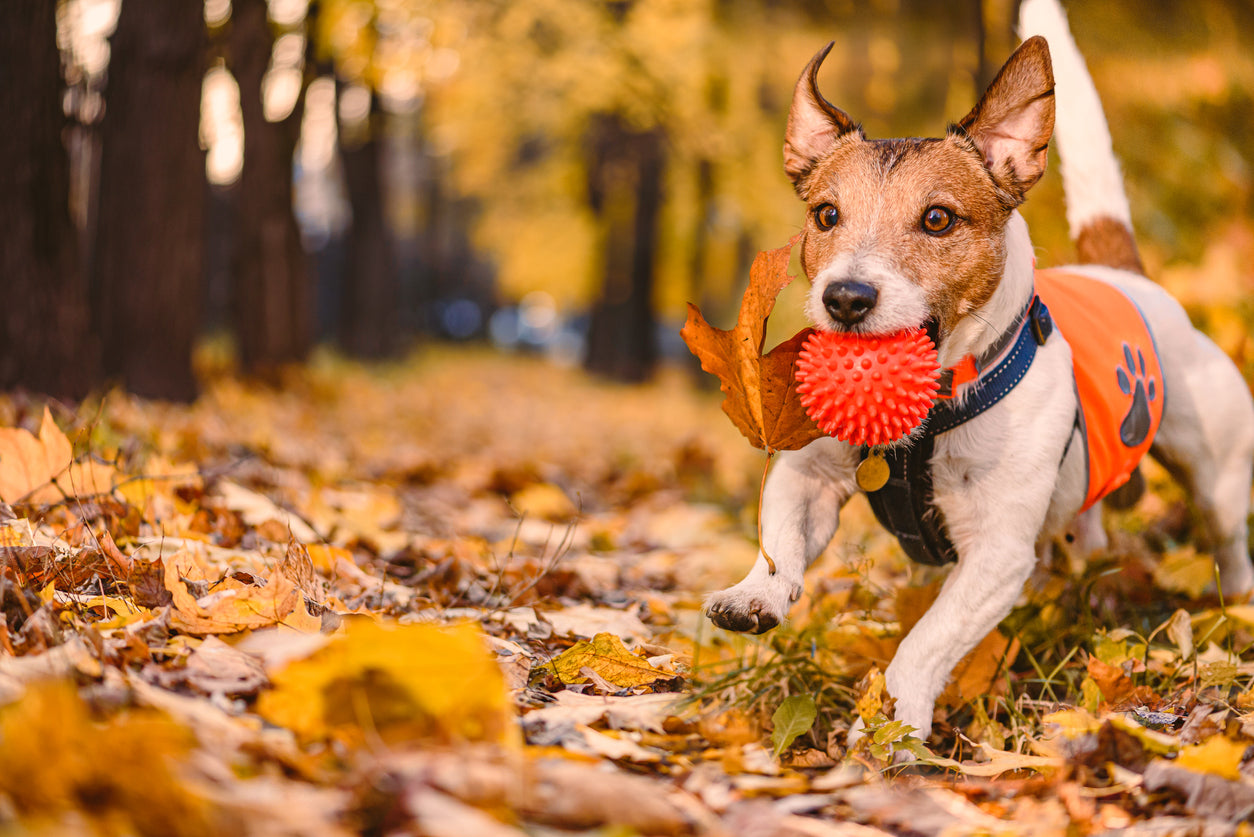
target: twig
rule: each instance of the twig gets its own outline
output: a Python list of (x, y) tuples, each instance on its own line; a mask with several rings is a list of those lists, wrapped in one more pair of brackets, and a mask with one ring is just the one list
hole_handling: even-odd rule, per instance
[(773, 458), (776, 452), (767, 446), (766, 451), (767, 456), (760, 485), (758, 510), (757, 529), (758, 540), (761, 553), (769, 568), (769, 575), (775, 575), (777, 571), (776, 564), (767, 551), (762, 536), (762, 513), (765, 484)]

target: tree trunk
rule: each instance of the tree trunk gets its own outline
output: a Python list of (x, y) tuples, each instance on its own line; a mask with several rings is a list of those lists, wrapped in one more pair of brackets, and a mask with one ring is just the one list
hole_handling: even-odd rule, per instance
[(162, 0), (125, 0), (112, 40), (105, 114), (101, 127), (101, 168), (93, 306), (99, 318), (104, 372), (140, 396), (185, 400), (197, 393), (190, 359), (200, 323), (203, 290), (205, 175), (198, 135), (206, 34), (201, 3)]
[(313, 290), (292, 202), (293, 156), (300, 133), (304, 95), (303, 87), (292, 113), (280, 122), (267, 122), (263, 110), (262, 83), (275, 41), (268, 22), (266, 0), (235, 0), (232, 13), (231, 64), (239, 85), (244, 135), (244, 161), (240, 180), (236, 187), (236, 200), (232, 306), (241, 367), (245, 373), (272, 376), (280, 365), (305, 360), (312, 344)]
[(663, 136), (659, 130), (641, 131), (631, 128), (615, 115), (602, 116), (592, 128), (589, 147), (588, 178), (590, 205), (601, 221), (604, 273), (601, 293), (591, 312), (585, 366), (589, 371), (632, 383), (645, 380), (653, 373), (657, 359), (653, 295), (658, 219), (661, 207), (664, 164)]
[(80, 398), (97, 379), (97, 353), (90, 333), (85, 282), (78, 268), (78, 239), (69, 214), (69, 159), (62, 140), (66, 121), (62, 110), (60, 61), (56, 38), (56, 0), (6, 0), (0, 3), (0, 110), (8, 121), (0, 136), (0, 272), (4, 285), (4, 300), (0, 307), (0, 389), (22, 387), (59, 397)]
[(347, 270), (341, 293), (339, 334), (341, 346), (348, 354), (363, 358), (380, 358), (393, 355), (400, 349), (399, 318), (400, 289), (395, 257), (386, 221), (381, 168), (383, 161), (381, 133), (382, 115), (372, 101), (368, 135), (358, 141), (347, 139), (341, 133), (341, 158), (352, 219), (347, 238)]

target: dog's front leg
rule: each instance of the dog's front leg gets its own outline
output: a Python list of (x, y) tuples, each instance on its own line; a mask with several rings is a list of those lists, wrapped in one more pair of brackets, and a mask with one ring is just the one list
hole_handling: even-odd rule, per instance
[(821, 438), (801, 450), (780, 452), (767, 480), (761, 510), (762, 545), (776, 567), (773, 573), (765, 556), (760, 553), (754, 567), (740, 583), (708, 597), (705, 611), (717, 626), (735, 631), (762, 633), (780, 624), (803, 590), (803, 572), (824, 550), (836, 531), (840, 509), (855, 490), (854, 469), (857, 463), (857, 449), (830, 438)]
[(934, 705), (955, 666), (971, 650), (1010, 613), (1035, 565), (1036, 557), (1032, 541), (999, 540), (974, 545), (962, 555), (944, 585), (937, 599), (901, 643), (886, 672), (885, 679), (888, 693), (897, 700), (894, 717), (916, 728), (918, 737), (925, 741), (930, 734)]

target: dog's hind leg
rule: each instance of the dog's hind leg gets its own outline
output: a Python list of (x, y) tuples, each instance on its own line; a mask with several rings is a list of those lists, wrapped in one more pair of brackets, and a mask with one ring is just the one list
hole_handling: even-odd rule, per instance
[(705, 611), (717, 626), (736, 631), (762, 633), (783, 622), (788, 610), (802, 592), (804, 570), (822, 553), (835, 533), (841, 508), (855, 490), (854, 473), (858, 458), (855, 448), (831, 438), (822, 438), (801, 450), (780, 452), (766, 483), (761, 509), (762, 546), (775, 564), (775, 571), (762, 553), (743, 581), (708, 597)]
[(1241, 374), (1221, 350), (1202, 335), (1196, 333), (1196, 350), (1188, 367), (1167, 367), (1167, 409), (1151, 452), (1187, 490), (1202, 517), (1207, 543), (1218, 565), (1222, 592), (1226, 595), (1244, 595), (1254, 590), (1254, 570), (1248, 550), (1247, 516), (1250, 508), (1251, 481), (1254, 476), (1254, 404)]

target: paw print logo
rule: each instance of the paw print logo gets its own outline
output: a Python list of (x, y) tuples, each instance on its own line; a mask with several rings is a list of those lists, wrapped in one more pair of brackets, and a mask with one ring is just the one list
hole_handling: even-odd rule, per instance
[(1120, 426), (1120, 439), (1127, 447), (1136, 447), (1145, 441), (1149, 434), (1152, 422), (1149, 406), (1157, 397), (1157, 385), (1153, 376), (1147, 377), (1145, 360), (1140, 348), (1136, 349), (1134, 358), (1132, 346), (1124, 342), (1123, 347), (1125, 365), (1117, 369), (1117, 379), (1120, 390), (1126, 395), (1132, 397), (1132, 403)]

